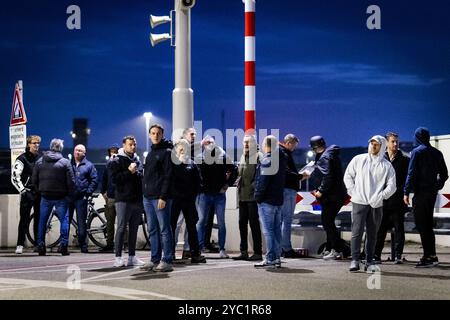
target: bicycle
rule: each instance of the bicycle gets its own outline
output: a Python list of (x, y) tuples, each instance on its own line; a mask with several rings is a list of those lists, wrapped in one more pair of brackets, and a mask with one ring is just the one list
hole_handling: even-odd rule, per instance
[[(107, 243), (106, 244), (107, 236), (106, 225), (105, 208), (94, 209), (94, 199), (100, 195), (98, 194), (94, 194), (88, 198), (88, 203), (87, 210), (88, 208), (87, 221), (87, 236), (95, 245), (101, 248), (106, 247)], [(47, 223), (45, 242), (47, 247), (52, 248), (56, 246), (60, 243), (60, 222), (53, 208)], [(142, 226), (142, 232), (145, 242), (141, 249), (142, 250), (149, 244), (149, 240), (146, 223), (146, 216), (143, 212), (141, 224)], [(33, 227), (34, 213), (31, 214), (27, 231), (27, 238), (34, 246), (36, 243), (32, 235), (33, 233)], [(72, 219), (71, 226), (73, 226), (75, 230), (74, 237), (78, 237), (78, 225), (76, 219)]]

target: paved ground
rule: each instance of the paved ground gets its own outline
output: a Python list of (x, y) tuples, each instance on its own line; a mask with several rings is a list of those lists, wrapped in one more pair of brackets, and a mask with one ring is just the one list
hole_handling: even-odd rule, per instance
[[(405, 250), (405, 255), (408, 260), (404, 265), (394, 265), (390, 262), (384, 262), (381, 266), (381, 274), (353, 273), (348, 272), (349, 261), (324, 261), (318, 258), (285, 259), (281, 269), (269, 270), (254, 269), (253, 263), (228, 259), (217, 259), (218, 254), (207, 254), (208, 260), (207, 264), (193, 265), (186, 263), (176, 263), (174, 272), (168, 273), (142, 272), (137, 268), (112, 268), (113, 254), (90, 253), (84, 254), (73, 251), (67, 258), (53, 252), (42, 258), (29, 250), (21, 256), (16, 255), (10, 250), (0, 250), (0, 299), (88, 299), (102, 300), (121, 299), (155, 299), (242, 300), (257, 300), (344, 299), (383, 300), (424, 299), (450, 299), (450, 248), (438, 248), (438, 255), (441, 262), (439, 267), (428, 269), (414, 269), (415, 262), (420, 256), (421, 250), (418, 245), (408, 244)], [(149, 251), (139, 251), (138, 256), (143, 259), (147, 259)]]

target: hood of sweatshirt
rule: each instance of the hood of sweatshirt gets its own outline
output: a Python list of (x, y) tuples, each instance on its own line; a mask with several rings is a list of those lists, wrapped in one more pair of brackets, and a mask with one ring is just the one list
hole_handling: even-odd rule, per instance
[(63, 158), (62, 154), (59, 152), (52, 151), (48, 151), (44, 153), (43, 157), (43, 161), (48, 162), (56, 162)]
[(138, 161), (136, 153), (131, 156), (130, 156), (126, 153), (125, 153), (123, 148), (120, 148), (118, 151), (118, 155), (121, 156), (126, 157), (133, 161), (134, 162)]
[(421, 145), (430, 146), (430, 133), (428, 129), (424, 127), (420, 127), (415, 130), (415, 145), (417, 146)]
[[(383, 160), (385, 152), (386, 152), (387, 145), (387, 141), (383, 136), (379, 135), (375, 135), (370, 139), (368, 141), (369, 145), (368, 146), (368, 151), (369, 159), (372, 161), (376, 162), (380, 162)], [(371, 147), (371, 141), (373, 141), (373, 140), (377, 141), (381, 146), (380, 150), (377, 155), (374, 155), (370, 153)]]
[(165, 149), (173, 149), (173, 145), (172, 141), (168, 140), (164, 138), (157, 144), (152, 144), (151, 147), (152, 150)]

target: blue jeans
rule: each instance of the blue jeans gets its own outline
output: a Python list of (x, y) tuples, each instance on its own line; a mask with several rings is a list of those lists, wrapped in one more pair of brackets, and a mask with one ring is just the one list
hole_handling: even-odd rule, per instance
[[(74, 201), (68, 205), (69, 215), (69, 226), (72, 221), (74, 210), (76, 210), (77, 216), (77, 225), (78, 227), (77, 232), (78, 242), (81, 249), (87, 249), (87, 244), (86, 240), (87, 236), (87, 205), (88, 207), (87, 199), (79, 199)], [(70, 233), (70, 228), (69, 231)]]
[(291, 233), (292, 219), (296, 204), (296, 199), (297, 193), (294, 189), (284, 188), (284, 200), (283, 204), (281, 208), (281, 229), (282, 234), (281, 245), (282, 251), (287, 252), (292, 250), (291, 237)]
[(172, 200), (167, 199), (165, 208), (160, 210), (157, 207), (159, 199), (148, 199), (144, 197), (143, 203), (147, 218), (148, 223), (149, 237), (151, 248), (151, 261), (156, 264), (160, 262), (161, 260), (167, 263), (172, 263), (174, 254), (173, 249), (173, 237), (171, 227), (171, 210)]
[(47, 226), (47, 222), (52, 211), (53, 207), (55, 207), (56, 214), (60, 222), (60, 242), (62, 246), (68, 246), (69, 230), (68, 207), (68, 203), (66, 199), (52, 200), (48, 200), (42, 197), (40, 207), (40, 214), (38, 234), (38, 238), (37, 240), (38, 246), (45, 246), (45, 237)]
[(205, 241), (205, 230), (208, 219), (208, 215), (212, 207), (214, 207), (217, 218), (219, 229), (218, 237), (219, 237), (219, 250), (225, 250), (226, 233), (225, 216), (225, 204), (226, 200), (225, 193), (217, 193), (209, 194), (201, 193), (198, 197), (198, 209), (199, 219), (197, 223), (197, 229), (199, 245), (199, 248), (201, 251), (204, 247)]
[(280, 259), (281, 255), (281, 210), (282, 206), (274, 206), (267, 203), (258, 203), (258, 212), (262, 227), (266, 243), (267, 248), (266, 259), (269, 263), (273, 263), (275, 259)]

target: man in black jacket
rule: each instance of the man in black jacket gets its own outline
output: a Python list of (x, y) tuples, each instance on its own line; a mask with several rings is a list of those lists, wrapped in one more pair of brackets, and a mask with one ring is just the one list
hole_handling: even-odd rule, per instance
[(345, 243), (340, 236), (335, 224), (335, 218), (348, 197), (343, 179), (343, 173), (342, 166), (339, 154), (341, 149), (336, 145), (332, 145), (327, 148), (325, 140), (320, 136), (315, 136), (310, 139), (310, 145), (316, 155), (315, 162), (316, 168), (313, 173), (318, 183), (317, 188), (312, 192), (320, 203), (322, 208), (322, 212), (321, 216), (323, 228), (327, 234), (327, 242), (330, 252), (322, 257), (326, 260), (335, 259), (342, 259)]
[(443, 188), (445, 182), (448, 178), (448, 170), (442, 153), (430, 145), (430, 134), (428, 128), (420, 127), (415, 130), (415, 140), (417, 147), (412, 151), (408, 171), (407, 179), (405, 183), (404, 194), (404, 200), (405, 204), (409, 205), (409, 195), (412, 191), (414, 194), (412, 205), (416, 226), (420, 234), (424, 254), (415, 267), (432, 267), (438, 265), (438, 257), (436, 256), (435, 239), (433, 228), (434, 222), (433, 218), (434, 212), (434, 206), (438, 191)]
[(217, 220), (219, 227), (219, 258), (228, 258), (225, 248), (226, 235), (225, 216), (226, 191), (229, 186), (233, 185), (237, 177), (237, 168), (222, 148), (216, 145), (213, 138), (209, 137), (205, 142), (205, 150), (203, 156), (203, 161), (200, 167), (203, 184), (201, 192), (198, 199), (199, 220), (197, 224), (197, 229), (200, 249), (204, 249), (205, 237), (205, 230), (206, 224), (211, 213), (211, 208), (214, 208), (217, 216)]
[(122, 257), (122, 252), (125, 230), (127, 223), (129, 227), (128, 240), (128, 266), (133, 266), (142, 265), (145, 263), (135, 256), (135, 252), (138, 228), (141, 222), (143, 209), (142, 204), (142, 166), (136, 154), (136, 140), (134, 136), (126, 136), (123, 140), (123, 146), (111, 163), (112, 178), (115, 185), (115, 205), (117, 220), (117, 228), (115, 238), (115, 258), (114, 267), (123, 267), (125, 264)]
[(61, 237), (61, 255), (69, 255), (68, 246), (69, 227), (68, 206), (69, 199), (73, 199), (75, 192), (75, 181), (72, 169), (69, 160), (64, 158), (61, 153), (63, 149), (63, 140), (57, 139), (52, 139), (50, 146), (50, 151), (46, 152), (36, 163), (33, 172), (33, 176), (32, 180), (35, 187), (41, 194), (40, 216), (37, 242), (39, 255), (46, 255), (45, 240), (47, 222), (53, 208), (54, 207), (61, 225), (60, 231)]
[(27, 136), (27, 144), (26, 151), (17, 158), (14, 164), (11, 177), (11, 182), (20, 194), (20, 219), (18, 229), (18, 237), (17, 241), (16, 254), (22, 254), (25, 241), (25, 237), (29, 222), (31, 210), (33, 207), (34, 215), (34, 223), (33, 228), (35, 241), (37, 240), (40, 210), (40, 196), (32, 183), (32, 175), (35, 164), (39, 156), (39, 149), (41, 138), (36, 135)]
[(403, 200), (403, 193), (409, 165), (409, 159), (399, 148), (399, 143), (398, 134), (390, 132), (385, 135), (387, 142), (387, 151), (385, 155), (385, 158), (390, 161), (395, 170), (397, 190), (393, 196), (383, 202), (383, 217), (377, 235), (377, 241), (375, 249), (374, 262), (377, 263), (381, 263), (381, 256), (387, 232), (392, 228), (394, 228), (394, 239), (390, 239), (393, 241), (394, 245), (395, 264), (401, 264), (405, 239), (404, 224), (404, 215), (408, 209)]
[(143, 266), (143, 269), (164, 272), (169, 272), (173, 270), (172, 264), (174, 252), (173, 251), (173, 237), (170, 222), (172, 199), (171, 191), (172, 183), (172, 170), (171, 151), (173, 147), (172, 143), (164, 138), (164, 129), (160, 124), (155, 124), (150, 127), (149, 136), (152, 142), (151, 149), (145, 160), (143, 181), (144, 199), (144, 206), (148, 222), (149, 236), (151, 247), (151, 261), (147, 264)]

